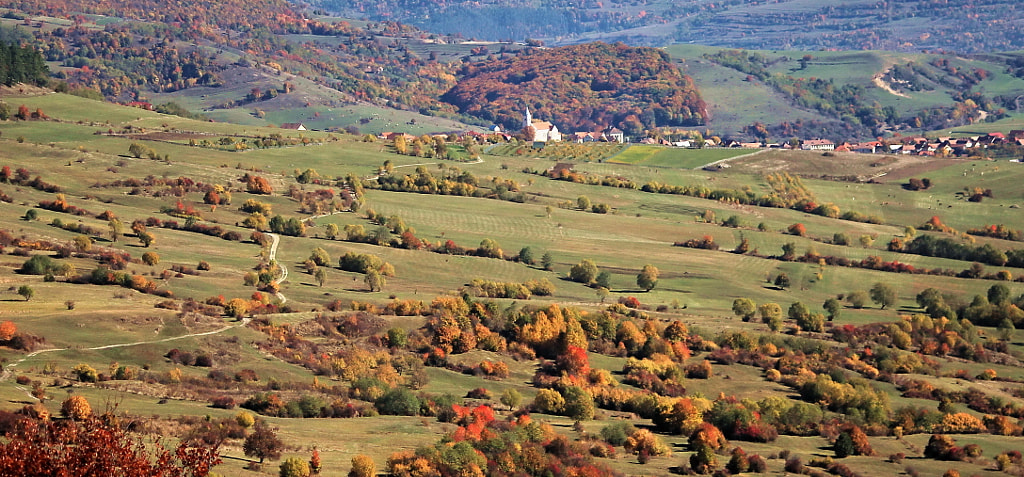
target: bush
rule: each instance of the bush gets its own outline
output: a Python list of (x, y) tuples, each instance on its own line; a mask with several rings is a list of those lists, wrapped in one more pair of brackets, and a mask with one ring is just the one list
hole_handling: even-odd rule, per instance
[(413, 416), (418, 414), (421, 404), (419, 399), (407, 388), (397, 387), (388, 391), (378, 399), (376, 400), (374, 404), (378, 412), (385, 415), (396, 415)]

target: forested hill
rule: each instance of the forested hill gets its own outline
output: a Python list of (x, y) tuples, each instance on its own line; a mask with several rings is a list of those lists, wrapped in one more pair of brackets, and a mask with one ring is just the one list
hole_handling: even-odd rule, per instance
[(611, 0), (537, 1), (505, 0), (310, 0), (314, 6), (357, 17), (402, 21), (428, 30), (493, 40), (536, 38), (555, 44), (576, 43), (594, 40), (623, 41), (632, 45), (662, 46), (671, 43), (688, 43), (756, 49), (818, 50), (823, 49), (914, 51), (940, 49), (967, 53), (1024, 49), (1024, 5), (1015, 0), (933, 0), (814, 2), (802, 0), (678, 0)]
[(528, 106), (537, 118), (551, 121), (565, 129), (568, 125), (577, 130), (592, 130), (616, 126), (631, 134), (638, 134), (645, 129), (667, 126), (690, 126), (703, 124), (707, 114), (706, 107), (690, 78), (684, 75), (671, 63), (667, 54), (657, 49), (631, 47), (621, 44), (590, 43), (582, 45), (539, 50), (527, 50), (518, 55), (488, 60), (463, 67), (460, 82), (441, 98), (458, 107), (461, 112), (491, 121), (509, 128), (516, 128), (521, 124), (524, 107)]

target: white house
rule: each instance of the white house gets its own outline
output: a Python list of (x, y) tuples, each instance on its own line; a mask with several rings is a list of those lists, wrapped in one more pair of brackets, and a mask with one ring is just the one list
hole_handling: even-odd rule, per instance
[(527, 127), (532, 127), (534, 132), (532, 140), (535, 142), (558, 142), (562, 140), (562, 136), (555, 125), (546, 121), (541, 121), (533, 118), (529, 109), (527, 106), (522, 128), (523, 127), (524, 131)]

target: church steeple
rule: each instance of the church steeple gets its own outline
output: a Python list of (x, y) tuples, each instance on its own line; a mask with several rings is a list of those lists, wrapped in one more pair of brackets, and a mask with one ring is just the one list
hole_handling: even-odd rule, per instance
[(525, 128), (532, 125), (532, 116), (528, 106), (527, 105), (524, 119), (523, 128)]

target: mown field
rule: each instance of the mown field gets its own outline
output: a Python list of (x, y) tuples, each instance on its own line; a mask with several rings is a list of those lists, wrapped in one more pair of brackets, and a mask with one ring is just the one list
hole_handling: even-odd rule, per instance
[[(248, 300), (256, 289), (242, 279), (267, 256), (241, 224), (248, 215), (238, 209), (248, 198), (268, 204), (275, 214), (309, 220), (303, 236), (281, 236), (275, 261), (289, 270), (272, 302), (287, 307), (287, 312), (256, 316), (253, 323), (155, 307), (169, 299), (113, 285), (74, 284), (15, 272), (30, 255), (52, 253), (7, 246), (0, 257), (0, 320), (12, 320), (20, 331), (43, 337), (36, 354), (0, 347), (7, 373), (0, 385), (0, 408), (13, 411), (36, 401), (16, 376), (39, 381), (50, 398), (43, 404), (56, 414), (68, 393), (85, 395), (96, 409), (163, 418), (190, 416), (232, 417), (238, 410), (214, 409), (194, 385), (214, 371), (253, 370), (259, 384), (226, 383), (223, 392), (240, 398), (258, 391), (277, 391), (295, 397), (315, 381), (345, 388), (350, 382), (317, 374), (290, 357), (275, 354), (266, 326), (307, 331), (332, 301), (384, 304), (396, 299), (429, 302), (436, 296), (465, 289), (472, 279), (519, 282), (547, 279), (556, 287), (552, 296), (492, 300), (502, 310), (562, 304), (596, 315), (621, 298), (637, 297), (658, 327), (679, 320), (707, 339), (738, 330), (754, 336), (775, 336), (764, 322), (743, 322), (731, 312), (737, 297), (787, 307), (798, 300), (819, 313), (826, 299), (887, 283), (897, 293), (894, 306), (845, 307), (831, 326), (894, 322), (900, 313), (919, 313), (915, 296), (929, 286), (967, 301), (998, 283), (1007, 285), (1014, 299), (1024, 293), (1021, 283), (881, 271), (779, 260), (784, 244), (792, 243), (798, 256), (808, 252), (860, 261), (872, 255), (918, 267), (965, 270), (971, 262), (888, 251), (887, 243), (936, 216), (959, 231), (996, 224), (1022, 230), (1019, 164), (1002, 161), (952, 161), (924, 165), (898, 158), (880, 168), (861, 158), (777, 152), (738, 157), (748, 152), (724, 149), (686, 150), (640, 146), (580, 145), (532, 151), (526, 144), (491, 147), (474, 163), (397, 155), (391, 145), (341, 133), (283, 132), (279, 129), (194, 121), (57, 94), (1, 97), (7, 104), (45, 110), (51, 121), (0, 121), (0, 164), (60, 186), (68, 204), (91, 212), (80, 217), (38, 207), (57, 196), (25, 185), (0, 184), (10, 201), (0, 202), (0, 229), (27, 242), (71, 243), (80, 234), (53, 226), (54, 218), (103, 230), (93, 244), (131, 255), (125, 271), (154, 281), (179, 306), (190, 298), (202, 303), (218, 296)], [(345, 473), (354, 454), (368, 454), (382, 467), (391, 452), (434, 443), (456, 427), (430, 417), (379, 416), (347, 419), (267, 417), (289, 447), (284, 456), (307, 458), (312, 447), (322, 452), (327, 476)], [(792, 210), (556, 180), (538, 174), (558, 163), (570, 163), (581, 175), (674, 185), (770, 192), (765, 173), (797, 173), (815, 201), (881, 218), (878, 224), (839, 220)], [(971, 474), (991, 473), (995, 454), (1014, 448), (1018, 436), (956, 435), (959, 444), (980, 443), (985, 457), (972, 462), (944, 462), (919, 457), (929, 435), (871, 436), (876, 455), (842, 460), (860, 475), (900, 473), (908, 464), (923, 475), (939, 475), (950, 467)], [(552, 269), (512, 261), (327, 239), (328, 225), (360, 225), (371, 232), (379, 228), (364, 216), (369, 209), (386, 217), (399, 216), (420, 240), (475, 248), (488, 238), (498, 243), (506, 257), (528, 247), (537, 259), (549, 252)], [(517, 389), (528, 403), (539, 391), (531, 381), (541, 362), (478, 349), (450, 357), (470, 366), (487, 359), (508, 363), (509, 378), (492, 380), (439, 367), (428, 367), (424, 393), (463, 396), (477, 386), (488, 389), (501, 416), (507, 412), (496, 400), (507, 389)], [(481, 188), (508, 179), (517, 184), (523, 202), (376, 190), (371, 182), (386, 160), (401, 174), (414, 174), (417, 166), (438, 175), (453, 168), (472, 174)], [(794, 399), (793, 388), (766, 380), (759, 366), (716, 364), (713, 377), (686, 380), (687, 396)], [(1011, 363), (983, 363), (931, 355), (950, 376), (923, 376), (953, 390), (982, 385), (1018, 406), (1024, 369)], [(328, 188), (340, 194), (336, 181), (350, 174), (366, 179), (365, 201), (358, 212), (343, 211), (315, 218), (287, 193)], [(177, 220), (163, 211), (180, 201), (202, 213), (200, 223), (240, 233), (242, 240), (227, 240), (191, 232), (149, 226), (156, 242), (145, 248), (129, 227), (135, 219)], [(309, 138), (310, 144), (239, 151), (144, 139), (151, 132), (200, 134), (214, 142), (224, 136)], [(628, 475), (668, 475), (689, 457), (685, 436), (661, 434), (676, 453), (641, 464), (627, 452), (599, 460)], [(231, 192), (231, 203), (211, 208), (196, 190), (177, 195), (158, 187), (110, 186), (113, 181), (148, 177), (218, 184)], [(833, 455), (827, 438), (784, 435), (769, 443), (741, 442), (746, 452), (770, 456), (785, 448), (808, 459)], [(363, 274), (338, 269), (338, 258), (348, 252), (370, 253), (395, 266), (381, 292), (368, 290)], [(114, 364), (136, 367), (143, 379), (77, 383), (70, 370), (82, 362), (107, 373)], [(222, 449), (227, 461), (215, 470), (222, 475), (277, 475), (277, 463), (265, 464), (259, 474), (246, 469), (240, 440), (229, 440)], [(610, 274), (607, 293), (567, 279), (571, 268), (586, 258)], [(177, 365), (164, 356), (172, 349), (214, 354), (214, 368)], [(871, 381), (897, 407), (908, 403), (936, 410), (938, 401), (904, 397), (892, 382)], [(318, 246), (330, 255), (322, 286), (302, 264)], [(591, 365), (622, 377), (623, 357), (590, 352)], [(559, 434), (581, 438), (569, 417), (535, 413), (533, 418), (550, 422)], [(271, 195), (250, 194), (241, 178), (247, 173), (263, 176), (274, 189)], [(387, 316), (382, 323), (417, 334), (427, 318)], [(643, 292), (635, 280), (646, 263), (661, 270), (656, 288)], [(883, 167), (887, 174), (873, 183), (829, 181), (821, 176), (865, 175)], [(599, 411), (598, 419), (580, 424), (591, 437), (623, 412)], [(105, 233), (110, 224), (94, 215), (108, 210), (126, 225), (116, 243)], [(1007, 381), (976, 381), (951, 377), (960, 368), (972, 377), (988, 367)], [(712, 236), (720, 251), (678, 247), (675, 243)], [(129, 155), (129, 146), (140, 141), (167, 159), (156, 160)], [(993, 197), (970, 203), (961, 196), (965, 187), (992, 188)], [(94, 257), (73, 255), (65, 260), (81, 273), (98, 266)], [(912, 193), (901, 186), (911, 177), (930, 177), (933, 188)], [(309, 339), (331, 352), (366, 339), (341, 342), (320, 336)], [(979, 237), (974, 241), (1004, 250), (1024, 248), (1019, 242)], [(298, 184), (297, 174), (311, 168), (330, 184)], [(732, 157), (731, 167), (719, 173), (699, 170), (701, 165)], [(610, 208), (606, 214), (576, 207), (581, 196)], [(1023, 352), (1020, 331), (1009, 339), (1009, 356)], [(202, 260), (210, 267), (193, 273), (162, 273), (173, 266), (195, 269)], [(1024, 269), (986, 266), (988, 274), (1004, 269), (1013, 277), (1024, 276)], [(782, 475), (784, 461), (768, 459), (768, 471)], [(781, 289), (769, 282), (783, 272), (792, 283)], [(161, 260), (152, 266), (140, 261), (145, 252), (156, 252)], [(902, 465), (885, 460), (899, 451), (911, 456)], [(836, 233), (853, 238), (849, 246), (831, 244)], [(728, 253), (747, 238), (751, 254)], [(804, 223), (807, 236), (789, 235), (788, 227)], [(27, 302), (16, 290), (24, 284), (35, 290)], [(683, 364), (700, 363), (708, 354), (699, 350)], [(136, 136), (98, 134), (130, 127)], [(993, 327), (979, 327), (980, 340), (997, 334)], [(176, 383), (164, 378), (176, 369), (184, 373)], [(832, 344), (825, 334), (800, 335)], [(739, 227), (719, 225), (733, 215)], [(652, 423), (634, 416), (637, 426)]]

